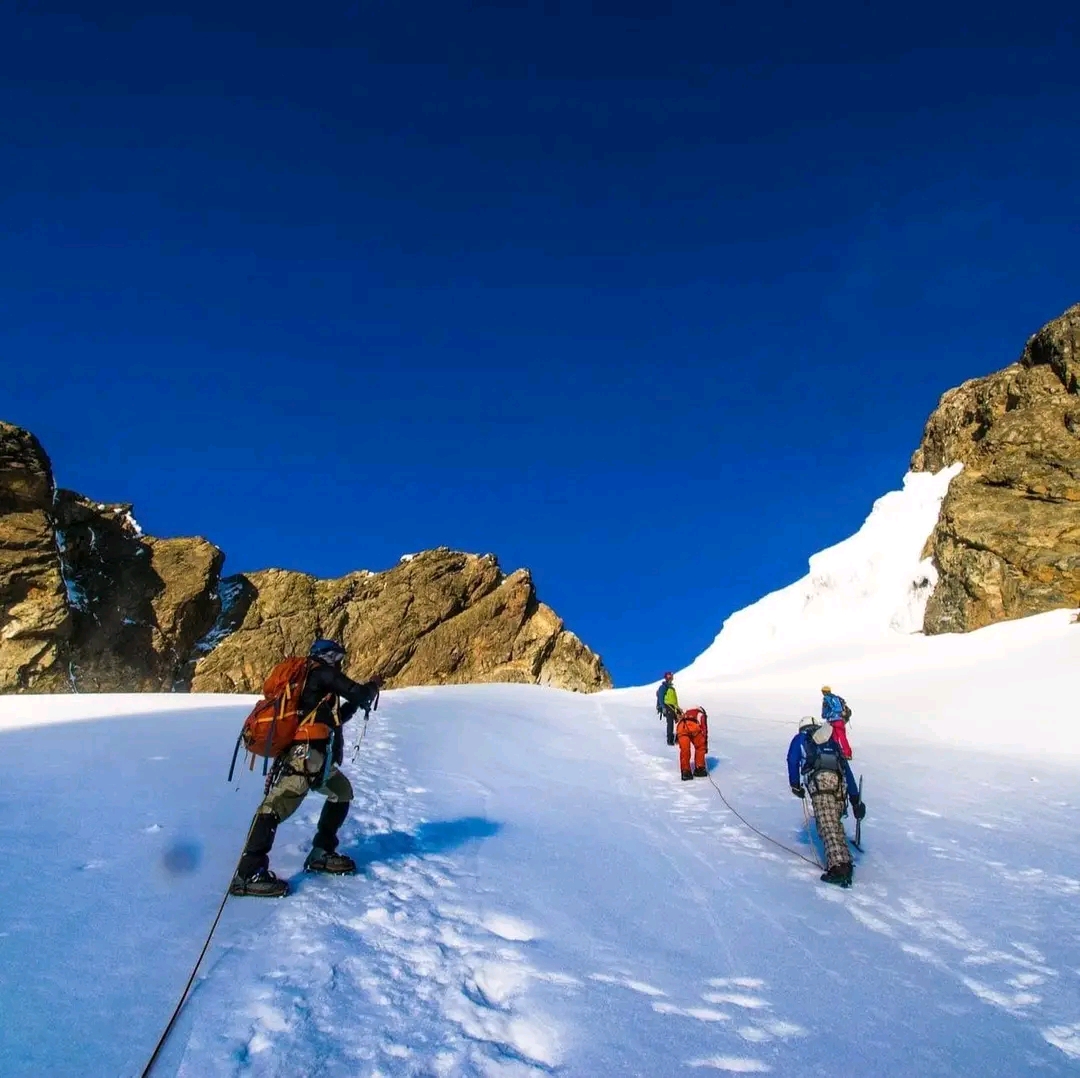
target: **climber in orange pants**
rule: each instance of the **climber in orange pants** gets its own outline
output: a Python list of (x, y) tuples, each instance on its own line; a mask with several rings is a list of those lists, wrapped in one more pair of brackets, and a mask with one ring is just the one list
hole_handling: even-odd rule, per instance
[[(680, 755), (681, 780), (689, 780), (695, 777), (706, 777), (708, 773), (706, 766), (706, 757), (708, 745), (707, 714), (704, 708), (698, 707), (682, 712), (676, 727), (676, 732)], [(691, 744), (694, 749), (694, 770), (690, 770), (690, 756)]]

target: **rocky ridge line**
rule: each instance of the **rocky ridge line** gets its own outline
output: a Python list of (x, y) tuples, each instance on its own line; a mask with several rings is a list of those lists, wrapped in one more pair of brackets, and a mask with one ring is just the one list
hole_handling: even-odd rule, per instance
[(535, 683), (588, 692), (612, 686), (601, 660), (565, 627), (558, 615), (539, 600), (527, 569), (504, 576), (496, 559), (439, 548), (419, 554), (382, 573), (356, 572), (332, 581), (276, 569), (221, 578), (224, 554), (204, 538), (158, 539), (142, 534), (128, 505), (99, 503), (54, 486), (51, 462), (32, 433), (0, 420), (0, 692), (185, 691), (255, 692), (274, 661), (304, 650), (315, 636), (341, 637), (349, 649), (348, 672), (360, 678), (380, 677), (388, 687), (504, 681)]

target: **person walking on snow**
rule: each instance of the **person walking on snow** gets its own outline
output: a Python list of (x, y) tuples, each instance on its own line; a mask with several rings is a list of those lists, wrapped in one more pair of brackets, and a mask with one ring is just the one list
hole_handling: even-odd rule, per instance
[[(230, 893), (237, 896), (281, 897), (288, 893), (288, 885), (269, 870), (269, 857), (278, 825), (292, 815), (312, 789), (326, 797), (318, 822), (312, 849), (303, 866), (307, 871), (340, 874), (355, 872), (356, 864), (350, 857), (337, 853), (338, 830), (346, 818), (353, 795), (352, 785), (338, 766), (343, 761), (343, 739), (341, 726), (361, 710), (369, 709), (378, 692), (378, 682), (356, 683), (339, 669), (346, 655), (343, 647), (332, 640), (317, 639), (308, 653), (312, 664), (299, 697), (299, 713), (327, 726), (331, 734), (324, 740), (296, 740), (275, 760), (268, 792), (255, 814), (244, 850), (230, 886)], [(338, 707), (342, 697), (346, 705)]]
[(677, 694), (673, 682), (673, 672), (666, 672), (663, 680), (657, 690), (657, 711), (666, 722), (667, 726), (666, 732), (668, 745), (675, 745), (675, 724), (681, 713), (679, 707)]
[(821, 689), (823, 696), (821, 718), (832, 726), (834, 736), (846, 759), (850, 760), (853, 755), (846, 733), (846, 727), (851, 715), (851, 710), (844, 699), (838, 695), (834, 694), (829, 686), (825, 685)]
[[(677, 736), (680, 754), (681, 779), (685, 781), (697, 777), (707, 777), (708, 773), (706, 765), (707, 743), (707, 714), (704, 708), (691, 708), (681, 714), (677, 724)], [(694, 770), (690, 770), (690, 756), (691, 744), (694, 749)]]
[(802, 799), (809, 790), (819, 833), (825, 850), (827, 871), (820, 877), (822, 881), (848, 888), (852, 883), (853, 863), (842, 821), (846, 801), (850, 800), (856, 820), (864, 819), (865, 811), (853, 773), (833, 735), (832, 727), (808, 717), (802, 720), (797, 734), (791, 741), (787, 755), (788, 775), (792, 794)]

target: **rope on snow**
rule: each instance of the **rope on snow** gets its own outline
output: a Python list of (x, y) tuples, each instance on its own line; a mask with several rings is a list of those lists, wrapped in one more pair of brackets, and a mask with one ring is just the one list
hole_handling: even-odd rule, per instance
[[(230, 890), (227, 888), (194, 967), (166, 1027), (159, 1038), (148, 1061), (140, 1073), (139, 1078), (148, 1078), (175, 1024), (188, 997), (193, 984), (213, 938), (230, 895)], [(352, 756), (354, 763), (366, 733), (371, 710), (377, 707), (378, 697), (377, 692), (372, 708), (366, 708), (363, 727)]]
[(818, 869), (825, 868), (818, 859), (811, 860), (803, 854), (771, 837), (753, 825), (732, 806), (710, 772), (708, 776), (710, 782), (718, 794), (725, 807), (751, 831), (768, 842)]

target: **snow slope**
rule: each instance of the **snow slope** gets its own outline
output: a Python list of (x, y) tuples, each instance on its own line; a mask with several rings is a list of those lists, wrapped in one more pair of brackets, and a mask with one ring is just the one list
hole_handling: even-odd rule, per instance
[[(1065, 611), (960, 636), (926, 639), (914, 632), (925, 597), (920, 552), (949, 477), (914, 477), (880, 502), (859, 534), (812, 560), (811, 576), (731, 618), (713, 647), (677, 679), (683, 703), (710, 709), (712, 779), (681, 783), (648, 687), (585, 697), (537, 687), (483, 686), (387, 692), (349, 770), (358, 794), (342, 838), (362, 869), (355, 879), (323, 879), (298, 873), (322, 801), (315, 795), (280, 829), (273, 864), (296, 888), (286, 901), (230, 900), (198, 981), (154, 1074), (171, 1078), (347, 1078), (655, 1078), (698, 1073), (864, 1077), (1070, 1075), (1080, 1070), (1080, 866), (1076, 852), (1078, 741), (1069, 690), (1080, 634)], [(0, 799), (0, 1067), (3, 1078), (137, 1076), (169, 1015), (223, 894), (262, 787), (258, 774), (224, 782), (234, 736), (251, 700), (231, 697), (0, 697), (0, 752), (7, 763)], [(814, 844), (787, 784), (783, 757), (799, 716), (817, 709), (824, 679), (852, 702), (856, 770), (865, 774), (869, 812), (852, 891), (819, 883)]]
[(713, 677), (761, 669), (779, 661), (788, 666), (796, 657), (834, 654), (840, 648), (886, 642), (897, 635), (920, 631), (926, 603), (937, 579), (933, 563), (922, 558), (922, 550), (938, 518), (941, 502), (960, 464), (935, 474), (909, 473), (904, 479), (902, 490), (888, 493), (876, 501), (866, 522), (854, 536), (811, 557), (808, 576), (732, 615), (712, 645), (685, 672)]
[(935, 568), (921, 556), (950, 482), (960, 466), (936, 474), (910, 473), (901, 489), (880, 498), (859, 533), (811, 558), (809, 575), (729, 617), (715, 641), (678, 679), (684, 691), (722, 696), (726, 707), (751, 716), (816, 714), (820, 707), (819, 688), (826, 683), (846, 698), (854, 710), (851, 733), (865, 744), (920, 740), (936, 746), (972, 746), (988, 752), (1080, 756), (1080, 727), (1070, 706), (1080, 629), (1071, 627), (1072, 611), (1064, 610), (993, 626), (974, 633), (925, 637), (920, 630), (926, 603), (936, 582)]
[[(718, 1073), (941, 1075), (1069, 1074), (1080, 1064), (1080, 940), (1074, 923), (1080, 876), (1075, 854), (1075, 769), (1053, 763), (922, 749), (858, 750), (867, 781), (866, 851), (850, 893), (825, 887), (811, 866), (744, 829), (704, 779), (682, 784), (645, 690), (585, 697), (532, 687), (490, 686), (387, 693), (352, 767), (358, 797), (343, 838), (363, 872), (351, 880), (297, 876), (320, 802), (315, 796), (280, 831), (274, 863), (298, 888), (286, 901), (230, 900), (200, 979), (155, 1074), (185, 1076), (574, 1076)], [(141, 714), (77, 723), (49, 723), (52, 700), (16, 698), (1, 703), (41, 721), (0, 732), (9, 770), (0, 815), (0, 1072), (8, 1077), (137, 1075), (168, 1015), (229, 876), (261, 783), (245, 771), (238, 790), (225, 784), (229, 745), (245, 705), (158, 711), (150, 698)], [(733, 805), (767, 835), (814, 856), (781, 766), (792, 723), (726, 714), (723, 699), (705, 697), (713, 715), (713, 774)]]

